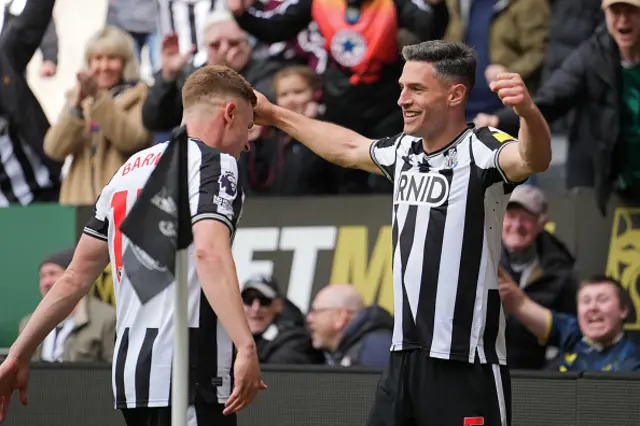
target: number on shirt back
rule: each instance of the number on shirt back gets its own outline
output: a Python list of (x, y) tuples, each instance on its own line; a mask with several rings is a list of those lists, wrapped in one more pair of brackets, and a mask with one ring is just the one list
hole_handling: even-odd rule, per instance
[[(127, 200), (129, 192), (127, 189), (114, 193), (110, 203), (113, 210), (114, 226), (115, 228), (113, 245), (115, 264), (116, 278), (118, 283), (120, 282), (121, 274), (123, 245), (122, 238), (122, 232), (120, 231), (120, 227), (128, 211)], [(142, 189), (138, 189), (136, 196), (139, 196)]]

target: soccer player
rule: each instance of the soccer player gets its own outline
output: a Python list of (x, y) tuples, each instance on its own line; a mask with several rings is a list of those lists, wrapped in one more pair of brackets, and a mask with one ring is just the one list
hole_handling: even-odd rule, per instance
[[(241, 213), (244, 195), (238, 183), (237, 159), (248, 143), (248, 132), (253, 123), (253, 109), (256, 99), (252, 88), (239, 74), (225, 67), (207, 66), (190, 75), (182, 91), (184, 106), (183, 120), (189, 136), (188, 149), (189, 196), (193, 227), (193, 242), (189, 248), (188, 295), (190, 377), (189, 382), (189, 425), (235, 425), (237, 421), (235, 413), (248, 405), (265, 385), (261, 381), (255, 344), (243, 311), (235, 265), (231, 252), (231, 242)], [(116, 408), (121, 409), (128, 425), (168, 426), (171, 422), (171, 385), (174, 290), (170, 284), (162, 287), (155, 280), (146, 280), (142, 289), (128, 277), (128, 269), (122, 267), (123, 253), (128, 241), (119, 230), (120, 224), (168, 144), (163, 143), (135, 154), (122, 166), (102, 192), (96, 204), (94, 217), (86, 225), (70, 265), (39, 305), (22, 333), (12, 346), (7, 358), (0, 367), (0, 421), (4, 418), (12, 391), (18, 389), (21, 401), (25, 404), (30, 359), (35, 349), (56, 325), (66, 318), (110, 261), (113, 267), (117, 314), (116, 339), (112, 381)], [(143, 257), (139, 269), (149, 268)], [(141, 273), (133, 268), (129, 273)], [(233, 367), (234, 377), (229, 376)]]
[(499, 260), (503, 216), (513, 188), (532, 174), (546, 170), (550, 162), (550, 132), (547, 124), (534, 104), (520, 76), (512, 73), (501, 74), (490, 88), (522, 118), (518, 140), (493, 128), (475, 128), (465, 122), (465, 102), (474, 84), (476, 60), (474, 51), (463, 44), (440, 41), (429, 41), (403, 48), (402, 54), (406, 62), (399, 82), (402, 90), (398, 102), (404, 116), (404, 132), (374, 142), (342, 127), (311, 119), (271, 104), (259, 93), (255, 119), (258, 124), (276, 126), (324, 158), (340, 165), (380, 173), (394, 183), (392, 216), (394, 297), (395, 321), (389, 366), (380, 380), (368, 426), (410, 425), (435, 426), (509, 425), (511, 410), (510, 378), (506, 365), (504, 316), (498, 291), (497, 269)]

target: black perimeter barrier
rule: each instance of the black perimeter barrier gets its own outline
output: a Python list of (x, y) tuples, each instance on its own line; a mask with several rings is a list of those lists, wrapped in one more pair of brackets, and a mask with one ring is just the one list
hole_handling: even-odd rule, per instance
[[(239, 414), (239, 426), (364, 426), (372, 402), (380, 371), (356, 368), (334, 368), (319, 366), (263, 366), (263, 379), (270, 388), (262, 392), (254, 403)], [(640, 374), (602, 373), (549, 373), (512, 371), (513, 402), (513, 426), (640, 426)], [(113, 409), (110, 365), (60, 364), (55, 365), (33, 364), (30, 377), (29, 406), (21, 406), (15, 393), (4, 426), (125, 426), (121, 413)]]

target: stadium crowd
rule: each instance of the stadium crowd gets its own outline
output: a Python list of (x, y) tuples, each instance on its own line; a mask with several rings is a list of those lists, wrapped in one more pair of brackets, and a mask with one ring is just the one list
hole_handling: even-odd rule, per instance
[[(402, 132), (403, 118), (397, 103), (402, 62), (399, 51), (406, 44), (440, 38), (467, 43), (477, 51), (477, 80), (468, 100), (467, 120), (480, 126), (489, 125), (513, 134), (518, 132), (518, 117), (488, 87), (502, 72), (519, 72), (554, 132), (567, 136), (566, 188), (591, 187), (601, 211), (613, 194), (636, 204), (640, 196), (640, 0), (344, 0), (344, 5), (318, 0), (213, 1), (111, 0), (105, 23), (85, 44), (84, 64), (73, 87), (66, 88), (66, 104), (50, 124), (26, 80), (25, 69), (37, 48), (43, 51), (40, 79), (55, 75), (59, 58), (52, 0), (10, 0), (4, 7), (0, 52), (0, 206), (49, 202), (76, 206), (93, 204), (104, 186), (132, 153), (165, 140), (182, 118), (181, 88), (189, 74), (203, 65), (223, 64), (237, 71), (272, 101), (290, 110), (345, 126), (373, 139)], [(560, 240), (544, 228), (550, 219), (545, 192), (532, 181), (515, 189), (503, 223), (500, 289), (506, 316), (509, 365), (514, 369), (592, 370), (625, 371), (640, 370), (640, 354), (622, 328), (631, 307), (621, 283), (603, 275), (577, 282), (573, 256)], [(394, 318), (380, 306), (365, 306), (362, 296), (349, 283), (327, 286), (316, 295), (306, 316), (287, 299), (273, 276), (254, 276), (242, 285), (242, 300), (262, 363), (386, 367)], [(391, 193), (392, 187), (383, 177), (332, 165), (278, 129), (254, 126), (249, 133), (251, 150), (242, 154), (239, 169), (248, 197)], [(44, 341), (37, 358), (46, 361), (112, 361), (115, 314), (111, 306), (89, 297)], [(43, 295), (71, 261), (68, 250), (46, 257), (40, 267), (40, 289)], [(154, 80), (149, 85), (140, 75), (143, 46), (147, 47)]]

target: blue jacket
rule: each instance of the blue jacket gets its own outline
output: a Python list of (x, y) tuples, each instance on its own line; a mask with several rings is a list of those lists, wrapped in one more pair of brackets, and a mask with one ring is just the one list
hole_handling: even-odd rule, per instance
[(393, 318), (391, 314), (382, 308), (374, 305), (361, 311), (345, 329), (335, 352), (326, 355), (328, 365), (375, 367), (386, 367), (389, 359), (393, 326)]

